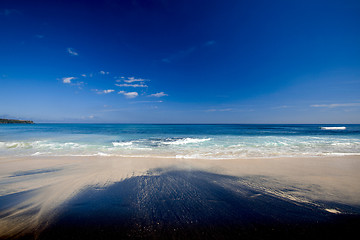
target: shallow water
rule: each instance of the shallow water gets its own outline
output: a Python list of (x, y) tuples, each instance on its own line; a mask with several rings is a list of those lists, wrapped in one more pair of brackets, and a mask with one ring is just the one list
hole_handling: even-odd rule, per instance
[(5, 156), (111, 156), (143, 157), (221, 159), (242, 158), (316, 156), (335, 156), (360, 155), (360, 125), (187, 125), (125, 124), (48, 124), (16, 125), (0, 125), (0, 155)]

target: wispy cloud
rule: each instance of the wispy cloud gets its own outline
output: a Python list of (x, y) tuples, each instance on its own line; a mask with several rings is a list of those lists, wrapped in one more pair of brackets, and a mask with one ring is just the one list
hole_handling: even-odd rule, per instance
[(210, 109), (204, 110), (207, 112), (226, 112), (233, 111), (233, 109), (231, 108), (227, 108), (223, 109)]
[(360, 105), (360, 103), (336, 103), (332, 104), (318, 104), (310, 105), (311, 107), (322, 108), (329, 108), (346, 107), (359, 107)]
[(79, 88), (79, 89), (83, 89), (81, 88), (83, 87), (85, 83), (82, 81), (74, 81), (74, 80), (79, 78), (76, 77), (64, 77), (62, 78), (57, 80), (61, 80), (62, 83), (72, 86), (75, 86)]
[(164, 102), (161, 100), (157, 100), (159, 101), (135, 101), (131, 103), (160, 103)]
[(112, 89), (102, 90), (95, 89), (92, 91), (94, 91), (98, 94), (108, 94), (113, 92), (116, 91)]
[(82, 89), (82, 87), (84, 84), (84, 82), (83, 81), (79, 81), (81, 82), (72, 83), (73, 86), (76, 86), (80, 89)]
[[(115, 86), (124, 88), (119, 90), (114, 89), (91, 89), (94, 93), (99, 94), (109, 94), (114, 92), (124, 96), (129, 99), (132, 99), (140, 96), (140, 94), (137, 89), (137, 91), (124, 91), (123, 89), (126, 88), (129, 90), (129, 88), (144, 88), (141, 91), (141, 96), (145, 97), (150, 97), (159, 98), (164, 97), (169, 95), (164, 92), (156, 92), (152, 94), (148, 93), (146, 88), (148, 88), (148, 85), (143, 82), (150, 83), (150, 80), (141, 78), (130, 77), (124, 78), (126, 77), (115, 77), (116, 83), (114, 83)], [(93, 74), (84, 73), (74, 77), (64, 77), (58, 80), (65, 84), (72, 86), (76, 86), (80, 88), (85, 84), (82, 80), (85, 78), (92, 77)], [(97, 73), (98, 74), (106, 76), (111, 73), (102, 70)], [(142, 103), (160, 103), (164, 101), (159, 101), (153, 100), (155, 101), (142, 101)], [(135, 102), (140, 104), (140, 101)]]
[(118, 80), (116, 80), (116, 82), (120, 82), (124, 81), (125, 77), (121, 76), (122, 77), (117, 76), (113, 78)]
[(72, 48), (67, 48), (67, 52), (71, 55), (74, 56), (78, 56), (79, 54)]
[(168, 96), (168, 94), (163, 93), (165, 92), (160, 92), (158, 93), (157, 93), (149, 95), (149, 97), (161, 97)]
[(226, 112), (238, 113), (243, 112), (254, 112), (255, 110), (251, 108), (249, 107), (251, 106), (243, 106), (242, 108), (234, 107), (236, 108), (226, 107), (227, 106), (221, 107), (222, 106), (216, 107), (216, 106), (213, 108), (209, 108), (201, 111), (205, 112), (209, 112), (209, 113), (213, 112), (213, 113), (217, 112), (221, 113), (221, 112), (225, 113)]
[(290, 108), (290, 106), (284, 105), (280, 106), (273, 107), (270, 109), (285, 109)]
[(130, 84), (126, 83), (124, 84), (115, 84), (116, 86), (123, 87), (140, 87), (144, 88), (145, 87), (149, 87), (147, 85), (143, 84)]
[(148, 81), (149, 80), (142, 79), (140, 78), (130, 77), (127, 79), (122, 80), (127, 83), (140, 82)]
[(71, 81), (78, 78), (74, 77), (64, 77), (63, 79), (62, 77), (62, 82), (68, 84), (73, 83)]
[(130, 98), (134, 98), (138, 96), (138, 93), (137, 92), (133, 92), (119, 91), (118, 94), (122, 94), (123, 95), (127, 98), (132, 99)]
[(116, 90), (110, 89), (106, 90), (104, 90), (103, 93), (107, 94), (115, 91)]

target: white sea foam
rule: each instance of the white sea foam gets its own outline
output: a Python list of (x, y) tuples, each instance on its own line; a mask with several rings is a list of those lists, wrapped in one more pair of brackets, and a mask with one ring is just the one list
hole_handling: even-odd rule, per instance
[(49, 152), (36, 152), (30, 155), (34, 156), (47, 155), (52, 154)]
[(72, 149), (77, 148), (82, 148), (87, 146), (86, 144), (82, 144), (71, 142), (67, 142), (63, 143), (59, 142), (36, 141), (32, 141), (34, 142), (1, 142), (0, 147), (0, 148), (13, 149), (32, 149), (30, 148), (39, 149), (64, 149), (68, 148)]
[(100, 152), (97, 153), (92, 156), (111, 156), (111, 154)]
[(285, 157), (310, 156), (343, 156), (360, 155), (360, 143), (359, 139), (346, 136), (329, 136), (250, 136), (204, 137), (195, 137), (191, 136), (185, 137), (136, 138), (129, 141), (111, 141), (109, 146), (110, 138), (92, 142), (78, 142), (78, 139), (61, 139), (29, 141), (4, 141), (0, 142), (0, 155), (27, 156), (31, 155), (36, 156), (40, 155), (45, 156), (98, 156), (102, 153), (114, 156), (120, 155), (129, 156), (147, 155), (152, 156), (163, 156), (181, 158), (219, 159)]
[(112, 143), (114, 147), (123, 146), (129, 146), (133, 144), (132, 142), (112, 142)]
[(321, 127), (322, 130), (346, 130), (346, 127), (342, 126), (343, 127)]
[(32, 146), (32, 144), (27, 142), (1, 142), (0, 147), (8, 149), (25, 148), (31, 148)]
[(333, 152), (331, 153), (324, 153), (321, 155), (328, 156), (360, 156), (360, 153), (339, 153)]
[(174, 141), (168, 141), (162, 142), (162, 144), (171, 145), (181, 145), (188, 144), (199, 143), (211, 140), (211, 138), (201, 138), (203, 139), (197, 138), (181, 138), (183, 139), (178, 139)]

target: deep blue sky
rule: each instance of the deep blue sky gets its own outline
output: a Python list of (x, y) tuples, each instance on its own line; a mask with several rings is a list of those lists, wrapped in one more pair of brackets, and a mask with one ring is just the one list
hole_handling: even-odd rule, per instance
[(39, 122), (102, 122), (125, 123), (360, 123), (360, 1), (330, 1), (290, 1), (192, 0), (172, 1), (168, 0), (34, 1), (0, 0), (0, 117), (30, 119)]

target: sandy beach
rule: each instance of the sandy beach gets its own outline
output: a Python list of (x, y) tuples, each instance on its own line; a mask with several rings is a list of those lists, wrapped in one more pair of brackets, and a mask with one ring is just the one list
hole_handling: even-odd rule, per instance
[(31, 157), (0, 157), (0, 237), (4, 239), (111, 239), (119, 238), (134, 239), (192, 239), (204, 238), (217, 239), (237, 238), (254, 239), (261, 239), (271, 236), (282, 238), (303, 238), (311, 235), (316, 236), (329, 237), (355, 233), (360, 225), (360, 156), (289, 158), (233, 159), (219, 160), (155, 158), (85, 157), (46, 157), (35, 156)]

